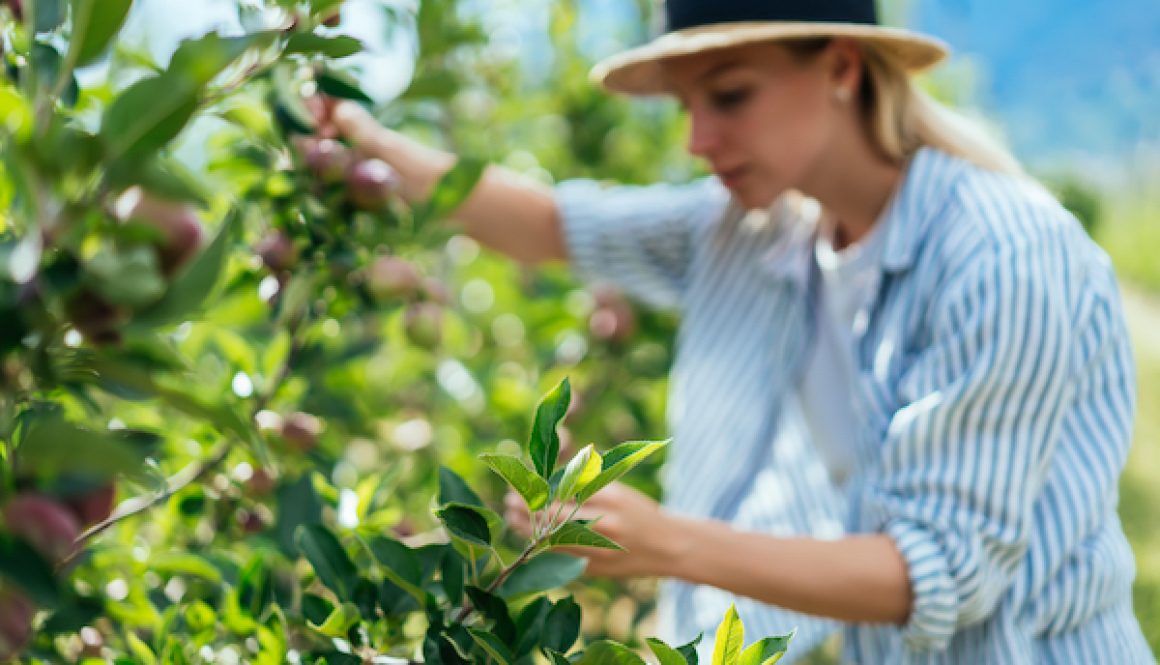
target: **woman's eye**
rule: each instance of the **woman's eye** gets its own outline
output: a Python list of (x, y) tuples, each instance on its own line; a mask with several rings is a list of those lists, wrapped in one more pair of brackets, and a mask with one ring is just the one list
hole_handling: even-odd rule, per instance
[(737, 89), (718, 92), (711, 94), (710, 99), (713, 106), (720, 111), (726, 111), (733, 110), (737, 108), (750, 98), (752, 91), (748, 88)]

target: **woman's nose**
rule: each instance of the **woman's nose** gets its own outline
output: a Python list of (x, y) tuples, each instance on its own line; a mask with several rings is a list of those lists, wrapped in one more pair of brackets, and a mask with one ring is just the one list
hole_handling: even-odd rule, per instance
[(692, 155), (710, 160), (713, 153), (719, 148), (720, 139), (718, 123), (706, 112), (694, 109), (689, 112), (690, 126), (690, 133), (687, 148)]

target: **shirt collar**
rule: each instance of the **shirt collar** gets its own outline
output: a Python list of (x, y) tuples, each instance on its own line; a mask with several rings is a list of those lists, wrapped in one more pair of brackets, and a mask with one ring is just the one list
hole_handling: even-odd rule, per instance
[(886, 236), (880, 264), (884, 272), (902, 272), (912, 267), (918, 251), (931, 231), (932, 223), (944, 208), (949, 196), (953, 181), (963, 172), (965, 165), (963, 161), (934, 148), (922, 147), (909, 160), (900, 189), (888, 205), (887, 210), (880, 222), (886, 224)]

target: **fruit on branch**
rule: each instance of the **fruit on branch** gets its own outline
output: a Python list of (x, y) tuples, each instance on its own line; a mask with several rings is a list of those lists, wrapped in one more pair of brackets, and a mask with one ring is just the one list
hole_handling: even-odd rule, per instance
[(340, 11), (336, 9), (329, 15), (324, 18), (322, 22), (324, 26), (333, 28), (334, 27), (338, 27), (341, 21)]
[(48, 497), (33, 493), (21, 493), (9, 500), (0, 511), (4, 519), (4, 526), (9, 532), (26, 541), (44, 556), (54, 562), (62, 561), (73, 552), (76, 539), (80, 534), (81, 528), (77, 519), (67, 507)]
[(442, 322), (443, 314), (441, 306), (428, 302), (410, 304), (404, 313), (404, 329), (407, 339), (418, 347), (430, 350), (435, 348), (440, 344), (442, 337)]
[(451, 304), (451, 293), (449, 288), (441, 281), (432, 277), (423, 278), (422, 289), (425, 298), (432, 302), (445, 306)]
[(272, 475), (266, 470), (262, 468), (254, 469), (250, 477), (245, 483), (245, 493), (252, 498), (261, 498), (270, 495), (273, 491), (276, 485), (276, 481)]
[(365, 277), (366, 288), (373, 298), (379, 301), (386, 301), (411, 298), (417, 293), (422, 283), (421, 275), (411, 263), (403, 259), (392, 256), (384, 256), (376, 259), (367, 269)]
[(282, 438), (295, 449), (301, 452), (309, 452), (316, 447), (323, 428), (322, 420), (313, 415), (302, 412), (296, 412), (285, 417), (282, 423), (281, 434)]
[(265, 266), (271, 271), (277, 273), (289, 271), (296, 266), (298, 258), (296, 250), (290, 238), (284, 233), (280, 231), (273, 231), (261, 239), (255, 249)]
[(318, 179), (327, 184), (335, 184), (343, 181), (347, 176), (347, 172), (352, 168), (353, 158), (349, 150), (339, 141), (332, 139), (310, 140), (306, 145), (304, 159), (307, 166)]
[(606, 289), (599, 289), (594, 294), (596, 306), (589, 319), (589, 329), (593, 337), (603, 341), (621, 344), (631, 340), (637, 329), (636, 315), (632, 307), (624, 297), (614, 290)]
[(129, 319), (129, 312), (123, 308), (117, 307), (109, 303), (92, 291), (83, 290), (67, 298), (64, 304), (65, 314), (74, 327), (91, 343), (99, 345), (119, 344), (120, 338), (119, 328)]
[(379, 159), (367, 159), (356, 162), (347, 173), (347, 198), (356, 208), (366, 211), (380, 211), (387, 205), (399, 188), (399, 178), (393, 167)]
[(118, 217), (124, 221), (136, 221), (148, 224), (160, 232), (161, 237), (156, 247), (159, 265), (163, 274), (170, 276), (198, 252), (204, 239), (204, 232), (200, 218), (193, 208), (185, 204), (155, 197), (137, 186), (126, 191), (117, 201), (115, 206)]
[(35, 613), (35, 608), (31, 601), (22, 593), (13, 589), (0, 588), (0, 661), (6, 662), (10, 659), (14, 659), (28, 644), (31, 640), (32, 634), (32, 624)]
[(78, 519), (82, 527), (87, 527), (104, 521), (111, 515), (115, 507), (115, 500), (116, 488), (114, 482), (110, 482), (93, 491), (83, 495), (71, 497), (66, 500), (66, 505)]
[(238, 510), (236, 516), (236, 520), (246, 534), (252, 534), (258, 533), (264, 530), (266, 526), (264, 521), (258, 512), (250, 510)]

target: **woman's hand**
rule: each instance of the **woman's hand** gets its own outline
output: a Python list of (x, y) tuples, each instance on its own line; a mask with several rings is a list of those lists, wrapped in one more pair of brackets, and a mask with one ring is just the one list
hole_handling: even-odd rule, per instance
[[(603, 489), (587, 501), (576, 514), (576, 518), (597, 520), (591, 528), (622, 546), (624, 551), (585, 547), (561, 548), (556, 550), (588, 559), (587, 575), (606, 577), (646, 577), (667, 575), (673, 560), (679, 553), (679, 535), (674, 518), (663, 510), (657, 502), (634, 489), (619, 483), (615, 483)], [(505, 516), (510, 526), (525, 537), (531, 537), (531, 525), (526, 506), (519, 494), (509, 493), (505, 501)], [(566, 506), (563, 514), (570, 514), (572, 506)], [(555, 514), (558, 506), (553, 505), (549, 514)]]
[(322, 96), (315, 96), (305, 101), (317, 124), (316, 134), (305, 141), (321, 139), (342, 139), (362, 156), (379, 159), (392, 166), (400, 178), (399, 191), (403, 198), (411, 203), (426, 200), (438, 179), (456, 162), (456, 157), (448, 153), (427, 147), (381, 125), (375, 117), (363, 107), (355, 102)]

